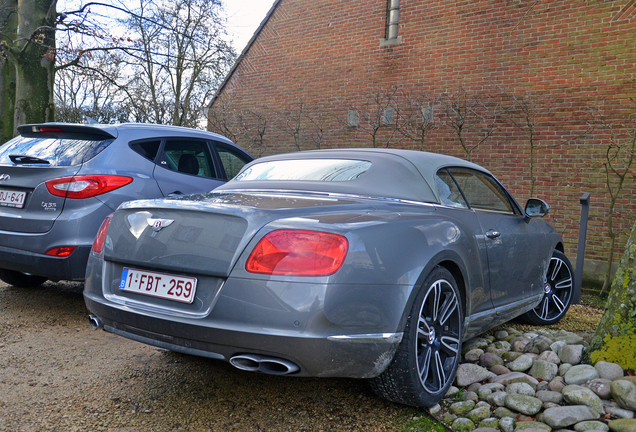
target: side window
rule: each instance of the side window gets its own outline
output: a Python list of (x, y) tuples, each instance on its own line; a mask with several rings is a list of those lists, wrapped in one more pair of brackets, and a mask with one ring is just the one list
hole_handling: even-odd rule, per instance
[(157, 140), (158, 141), (152, 141), (132, 142), (128, 145), (132, 150), (149, 160), (154, 161), (156, 157), (160, 147), (161, 141)]
[(201, 177), (216, 178), (216, 174), (207, 142), (194, 140), (182, 139), (168, 139), (164, 147), (165, 165), (162, 160), (162, 166), (171, 170), (182, 173)]
[(442, 204), (449, 206), (463, 208), (468, 208), (468, 206), (455, 182), (449, 173), (444, 168), (437, 173), (435, 180), (438, 193)]
[(511, 204), (506, 193), (498, 183), (491, 177), (483, 173), (467, 169), (453, 168), (449, 168), (448, 170), (461, 189), (470, 207), (474, 209), (494, 212), (515, 214), (514, 209)]
[(234, 149), (220, 144), (216, 144), (216, 149), (226, 174), (228, 180), (234, 178), (244, 166), (251, 161), (245, 154), (241, 153)]

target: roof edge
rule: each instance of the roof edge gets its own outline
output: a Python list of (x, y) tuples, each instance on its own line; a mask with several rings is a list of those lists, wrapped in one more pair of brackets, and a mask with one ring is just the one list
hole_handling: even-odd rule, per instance
[(256, 39), (260, 34), (262, 30), (269, 20), (271, 16), (282, 0), (275, 0), (265, 17), (261, 22), (259, 26), (252, 36), (243, 50), (228, 73), (212, 98), (210, 102), (207, 107), (208, 111), (224, 89), (226, 85), (233, 75), (235, 71), (245, 57), (252, 46)]

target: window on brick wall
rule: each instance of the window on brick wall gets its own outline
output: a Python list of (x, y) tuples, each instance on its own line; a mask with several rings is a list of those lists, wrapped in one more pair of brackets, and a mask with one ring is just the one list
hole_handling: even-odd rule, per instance
[(386, 108), (383, 113), (382, 120), (383, 124), (386, 125), (390, 125), (395, 123), (395, 109), (393, 108)]
[(385, 38), (381, 40), (381, 45), (389, 45), (401, 42), (401, 36), (398, 35), (399, 29), (400, 1), (401, 0), (387, 0), (386, 35), (385, 33)]
[(359, 118), (358, 111), (354, 110), (349, 110), (347, 113), (347, 126), (352, 127), (357, 127), (359, 123)]

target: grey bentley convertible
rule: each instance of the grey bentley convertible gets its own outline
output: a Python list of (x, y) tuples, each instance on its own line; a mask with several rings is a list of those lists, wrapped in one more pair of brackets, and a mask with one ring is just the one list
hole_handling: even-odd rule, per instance
[(207, 194), (127, 202), (103, 222), (90, 253), (84, 295), (92, 326), (141, 342), (170, 350), (227, 361), (241, 370), (301, 376), (366, 378), (379, 395), (392, 401), (417, 406), (431, 406), (441, 399), (454, 380), (463, 341), (518, 316), (536, 325), (555, 323), (564, 316), (571, 302), (573, 275), (560, 235), (541, 218), (550, 210), (544, 201), (530, 198), (523, 209), (500, 183), (484, 168), (454, 157), (415, 151), (383, 149), (343, 149), (302, 152), (261, 158), (245, 166), (233, 180)]

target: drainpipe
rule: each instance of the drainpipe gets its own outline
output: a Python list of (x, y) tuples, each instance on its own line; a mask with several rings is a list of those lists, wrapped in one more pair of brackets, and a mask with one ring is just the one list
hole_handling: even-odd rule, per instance
[(584, 193), (580, 199), (581, 209), (581, 214), (579, 236), (578, 242), (576, 266), (575, 273), (574, 290), (572, 296), (572, 304), (578, 304), (580, 301), (582, 280), (584, 261), (586, 237), (589, 213), (590, 197), (590, 193)]

